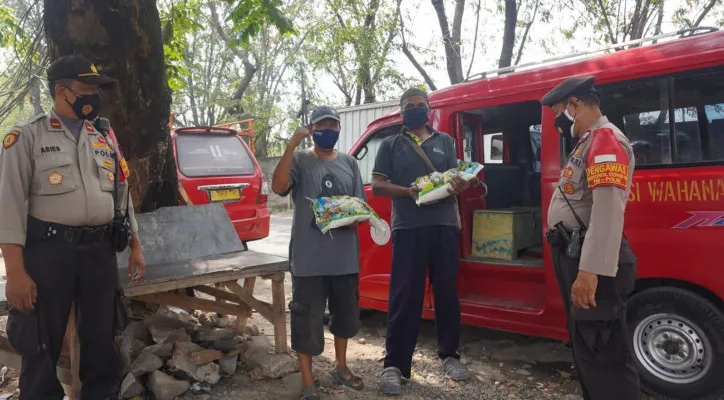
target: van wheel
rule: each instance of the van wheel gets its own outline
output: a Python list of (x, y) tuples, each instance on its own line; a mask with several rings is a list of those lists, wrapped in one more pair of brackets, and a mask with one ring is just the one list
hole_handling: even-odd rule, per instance
[(662, 400), (694, 399), (699, 400), (724, 399), (724, 314), (708, 300), (690, 291), (668, 287), (661, 287), (637, 293), (629, 299), (629, 308), (627, 318), (630, 331), (633, 349), (644, 391)]

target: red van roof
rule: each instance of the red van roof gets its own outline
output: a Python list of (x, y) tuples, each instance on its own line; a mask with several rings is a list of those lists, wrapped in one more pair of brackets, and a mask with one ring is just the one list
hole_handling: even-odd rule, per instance
[[(534, 65), (518, 68), (524, 70), (460, 83), (429, 93), (430, 106), (434, 108), (451, 101), (458, 104), (525, 92), (548, 89), (566, 78), (579, 75), (595, 75), (599, 83), (678, 71), (684, 69), (698, 69), (721, 64), (724, 57), (724, 31), (715, 31), (710, 33), (695, 35), (667, 42), (622, 50), (583, 59), (571, 57), (571, 61), (560, 61), (554, 64)], [(370, 124), (385, 125), (383, 121), (399, 119), (400, 111), (396, 110)]]

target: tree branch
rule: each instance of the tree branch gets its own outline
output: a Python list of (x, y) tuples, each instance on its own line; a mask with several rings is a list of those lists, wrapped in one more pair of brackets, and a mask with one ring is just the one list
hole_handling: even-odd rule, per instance
[(479, 29), (480, 19), (481, 0), (478, 1), (476, 8), (476, 21), (473, 46), (472, 49), (471, 59), (469, 65), (466, 75), (466, 79), (470, 77), (470, 75), (474, 61), (477, 48), (477, 42)]
[(434, 82), (430, 76), (426, 71), (422, 65), (418, 62), (410, 50), (407, 43), (405, 38), (404, 25), (404, 21), (401, 15), (401, 0), (397, 0), (397, 14), (399, 17), (400, 35), (402, 43), (401, 49), (406, 56), (416, 69), (421, 76), (422, 76), (429, 88), (433, 91), (438, 90)]
[(525, 43), (526, 43), (527, 39), (530, 29), (534, 22), (537, 15), (537, 11), (539, 7), (541, 0), (537, 0), (535, 6), (534, 11), (530, 21), (527, 23), (526, 28), (522, 37), (521, 42), (519, 47), (514, 65), (518, 65), (521, 59)]
[(617, 44), (617, 38), (614, 34), (607, 12), (602, 0), (597, 0), (597, 2), (599, 6), (606, 25), (609, 32), (609, 37), (611, 41), (612, 44)]
[(707, 5), (702, 12), (696, 19), (692, 27), (698, 27), (706, 16), (716, 4), (719, 0), (711, 0)]

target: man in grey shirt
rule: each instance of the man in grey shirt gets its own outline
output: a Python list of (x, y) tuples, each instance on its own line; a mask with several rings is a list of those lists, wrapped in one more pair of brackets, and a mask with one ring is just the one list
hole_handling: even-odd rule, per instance
[[(375, 195), (392, 198), (392, 257), (385, 360), (379, 388), (383, 393), (392, 395), (401, 393), (401, 378), (410, 378), (413, 353), (416, 345), (423, 303), (427, 270), (434, 290), (434, 304), (439, 356), (446, 374), (458, 382), (470, 378), (469, 370), (459, 360), (460, 309), (457, 288), (459, 260), (459, 214), (452, 196), (433, 204), (417, 205), (415, 201), (420, 190), (412, 185), (417, 178), (432, 173), (431, 166), (439, 173), (458, 166), (454, 140), (448, 135), (428, 127), (429, 105), (426, 93), (413, 87), (403, 94), (400, 103), (404, 126), (399, 134), (386, 138), (380, 145), (373, 170), (372, 190)], [(471, 185), (457, 176), (451, 183), (451, 194), (456, 195), (467, 189)], [(424, 159), (418, 151), (425, 155)]]
[[(338, 382), (355, 390), (363, 389), (363, 382), (350, 371), (346, 364), (347, 340), (356, 335), (359, 329), (358, 283), (359, 261), (359, 245), (355, 227), (338, 228), (325, 235), (317, 227), (311, 201), (317, 198), (344, 195), (357, 197), (366, 201), (361, 175), (355, 159), (333, 149), (339, 137), (340, 117), (330, 106), (320, 106), (313, 111), (311, 118), (311, 129), (297, 128), (273, 175), (272, 188), (275, 193), (285, 196), (291, 193), (295, 205), (290, 250), (290, 264), (293, 283), (293, 297), (289, 307), (291, 314), (291, 346), (298, 356), (304, 384), (303, 400), (315, 400), (320, 398), (312, 373), (312, 357), (322, 353), (324, 346), (323, 316), (328, 302), (331, 316), (329, 326), (330, 331), (335, 337), (336, 367), (331, 373)], [(295, 151), (301, 142), (311, 134), (315, 147), (310, 150)]]

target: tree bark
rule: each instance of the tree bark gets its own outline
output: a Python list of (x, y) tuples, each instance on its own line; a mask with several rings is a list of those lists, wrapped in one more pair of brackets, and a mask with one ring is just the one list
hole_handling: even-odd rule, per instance
[(504, 30), (501, 54), (499, 61), (499, 68), (509, 67), (512, 64), (513, 52), (515, 45), (515, 36), (518, 14), (516, 0), (505, 0), (505, 11)]
[(451, 33), (447, 18), (443, 0), (432, 0), (432, 4), (437, 14), (442, 34), (446, 56), (447, 66), (447, 71), (452, 85), (463, 81), (460, 40), (462, 16), (463, 17), (465, 0), (456, 0), (456, 5), (453, 23), (453, 30)]
[(51, 59), (73, 54), (86, 56), (101, 68), (103, 73), (118, 80), (114, 88), (104, 91), (104, 101), (101, 115), (109, 118), (130, 168), (131, 193), (140, 212), (152, 211), (161, 207), (178, 205), (176, 169), (168, 126), (170, 113), (171, 95), (166, 75), (160, 19), (156, 3), (152, 1), (122, 0), (44, 0), (44, 27)]

